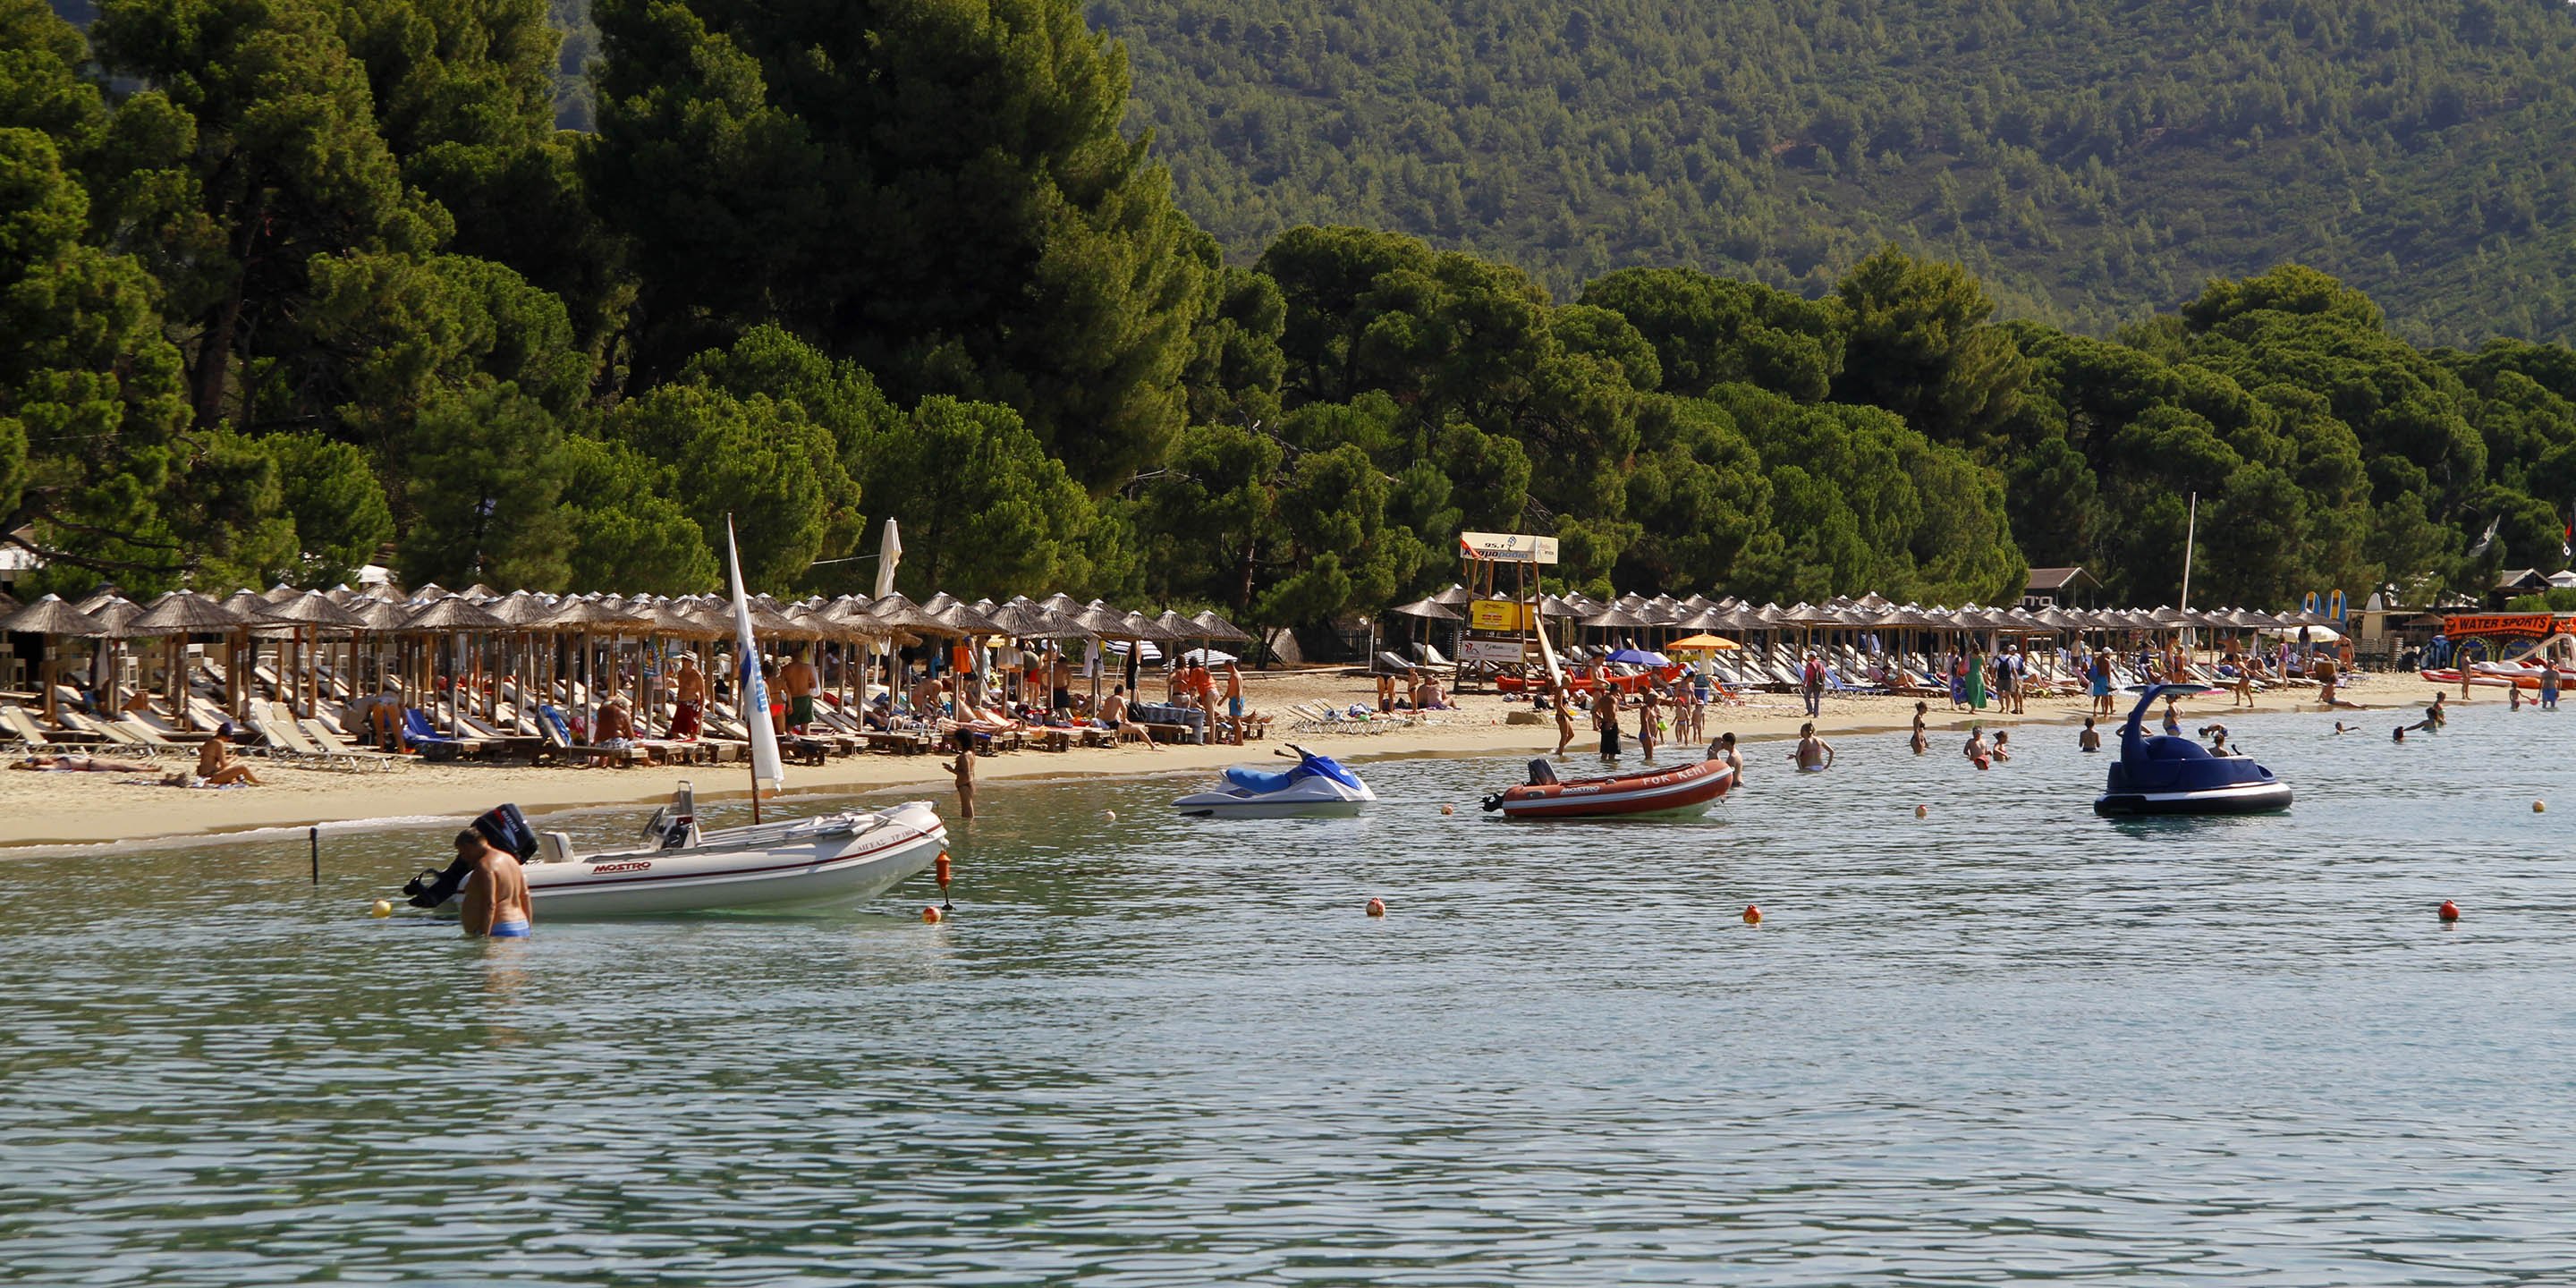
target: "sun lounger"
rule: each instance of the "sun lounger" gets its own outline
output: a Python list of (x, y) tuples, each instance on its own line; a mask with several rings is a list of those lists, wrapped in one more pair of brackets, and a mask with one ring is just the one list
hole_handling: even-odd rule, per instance
[(92, 737), (99, 741), (149, 757), (157, 753), (160, 745), (142, 738), (119, 725), (102, 722), (82, 712), (66, 708), (60, 711), (60, 718), (67, 727), (76, 733)]
[(22, 706), (0, 706), (0, 730), (5, 730), (5, 743), (13, 749), (30, 752), (41, 749), (58, 747), (72, 741), (44, 730), (30, 711)]
[(650, 762), (650, 753), (645, 747), (632, 743), (614, 747), (576, 744), (572, 741), (568, 723), (562, 713), (551, 705), (539, 708), (540, 726), (546, 730), (545, 741), (548, 750), (555, 756), (577, 756), (607, 761), (620, 768)]
[(451, 759), (480, 755), (489, 745), (481, 740), (445, 734), (434, 729), (423, 709), (406, 708), (403, 719), (402, 735), (405, 742), (429, 759)]
[(338, 735), (316, 720), (306, 720), (301, 723), (302, 730), (322, 754), (333, 762), (346, 764), (355, 769), (391, 770), (405, 761), (404, 757), (373, 750), (348, 746)]

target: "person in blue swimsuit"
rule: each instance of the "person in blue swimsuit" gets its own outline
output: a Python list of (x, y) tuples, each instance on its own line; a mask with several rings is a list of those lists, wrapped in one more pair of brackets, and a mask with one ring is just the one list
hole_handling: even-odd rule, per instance
[(492, 847), (479, 831), (469, 828), (457, 834), (454, 844), (460, 857), (470, 862), (471, 872), (465, 885), (461, 922), (467, 936), (501, 938), (528, 937), (532, 924), (532, 902), (518, 859)]

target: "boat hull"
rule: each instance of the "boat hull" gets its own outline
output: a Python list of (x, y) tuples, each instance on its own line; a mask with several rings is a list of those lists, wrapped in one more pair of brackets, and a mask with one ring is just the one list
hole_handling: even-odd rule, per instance
[(1605, 778), (1511, 787), (1491, 798), (1487, 807), (1511, 819), (1640, 818), (1693, 816), (1703, 813), (1732, 787), (1732, 770), (1719, 762), (1701, 761), (1667, 770)]
[(2277, 780), (2222, 787), (2175, 791), (2107, 791), (2094, 802), (2095, 813), (2105, 817), (2196, 815), (2240, 815), (2275, 812), (2288, 809), (2292, 801), (2292, 789)]
[(928, 805), (914, 802), (868, 817), (843, 830), (817, 829), (801, 836), (792, 829), (734, 829), (743, 840), (759, 842), (761, 833), (781, 831), (776, 840), (740, 846), (709, 844), (694, 848), (650, 850), (583, 856), (570, 861), (530, 863), (524, 869), (538, 921), (607, 918), (709, 910), (828, 904), (871, 897), (929, 868), (946, 846), (946, 827)]
[(1175, 801), (1174, 808), (1182, 817), (1228, 818), (1355, 817), (1361, 812), (1363, 801), (1355, 799), (1286, 801), (1252, 798), (1218, 800), (1199, 797), (1188, 797)]

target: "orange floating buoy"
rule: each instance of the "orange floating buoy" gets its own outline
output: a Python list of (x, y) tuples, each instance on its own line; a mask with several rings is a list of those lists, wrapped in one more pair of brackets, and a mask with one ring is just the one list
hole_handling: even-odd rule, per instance
[(952, 874), (951, 856), (944, 851), (937, 855), (934, 866), (934, 873), (937, 884), (945, 889), (951, 882)]
[(1928, 817), (1928, 805), (1922, 804), (1918, 804), (1914, 810), (1915, 817), (1919, 819)]
[(1447, 804), (1443, 804), (1440, 811), (1443, 816), (1449, 816), (1454, 814), (1454, 806)]
[(2439, 906), (2438, 913), (2439, 919), (2446, 924), (2458, 921), (2461, 915), (2460, 910), (2454, 901), (2446, 900)]
[(2532, 803), (2532, 812), (2537, 813), (2541, 813), (2545, 812), (2545, 801), (2536, 799)]
[(924, 906), (921, 913), (922, 920), (926, 924), (939, 924), (943, 918), (941, 910), (936, 906)]
[(1764, 917), (1757, 905), (1748, 904), (1742, 914), (1742, 919), (1746, 925), (1759, 925)]
[(1385, 916), (1386, 906), (1382, 899), (1372, 897), (1366, 906), (1366, 915), (1372, 918), (1381, 918)]

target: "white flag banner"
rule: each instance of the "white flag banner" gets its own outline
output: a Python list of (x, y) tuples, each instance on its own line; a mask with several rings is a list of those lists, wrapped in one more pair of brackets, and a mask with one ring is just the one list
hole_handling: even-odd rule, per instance
[(774, 788), (783, 787), (783, 765), (770, 714), (770, 699), (762, 673), (738, 557), (738, 541), (730, 514), (727, 523), (728, 549), (727, 562), (738, 648), (737, 691), (741, 699), (741, 715), (750, 735), (755, 791), (762, 782)]

